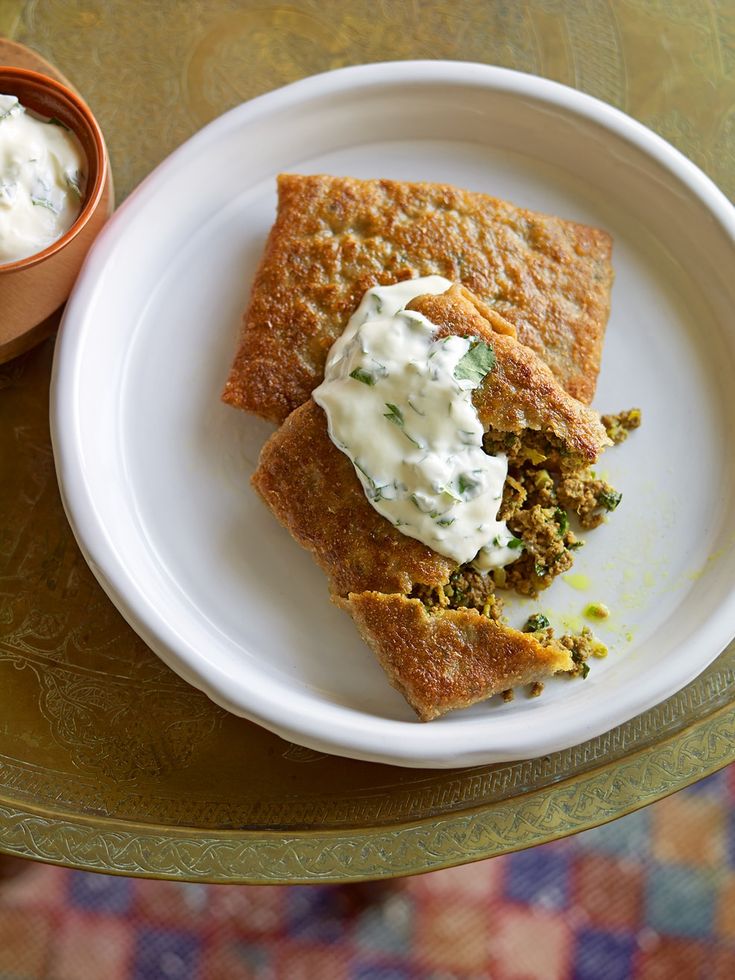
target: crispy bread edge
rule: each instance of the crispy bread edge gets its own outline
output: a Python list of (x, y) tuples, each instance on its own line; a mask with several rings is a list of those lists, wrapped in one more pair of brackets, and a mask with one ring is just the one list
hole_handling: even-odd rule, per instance
[(392, 684), (405, 698), (422, 721), (430, 721), (449, 711), (467, 707), (511, 688), (536, 681), (573, 667), (570, 653), (562, 647), (543, 647), (534, 636), (500, 624), (472, 609), (445, 610), (429, 614), (419, 599), (373, 592), (334, 598), (335, 603), (351, 615), (361, 635), (375, 653)]

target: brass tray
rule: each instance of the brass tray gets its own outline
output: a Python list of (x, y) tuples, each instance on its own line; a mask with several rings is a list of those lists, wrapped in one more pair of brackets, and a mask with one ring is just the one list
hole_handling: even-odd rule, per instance
[[(61, 509), (48, 432), (48, 388), (52, 341), (0, 368), (0, 851), (91, 870), (205, 881), (275, 883), (353, 880), (414, 873), (457, 864), (548, 841), (608, 821), (685, 786), (735, 759), (735, 644), (695, 682), (660, 707), (589, 743), (533, 761), (452, 771), (415, 771), (344, 760), (302, 749), (222, 711), (168, 670), (121, 620), (84, 563)], [(120, 199), (180, 142), (220, 112), (258, 93), (316, 71), (357, 62), (414, 57), (441, 57), (486, 61), (554, 77), (621, 107), (667, 137), (705, 169), (727, 193), (735, 191), (735, 60), (731, 44), (735, 23), (726, 6), (563, 1), (383, 3), (325, 0), (291, 3), (166, 2), (133, 6), (122, 0), (87, 0), (83, 8), (60, 0), (0, 1), (0, 31), (35, 48), (59, 67), (86, 96), (106, 133)]]

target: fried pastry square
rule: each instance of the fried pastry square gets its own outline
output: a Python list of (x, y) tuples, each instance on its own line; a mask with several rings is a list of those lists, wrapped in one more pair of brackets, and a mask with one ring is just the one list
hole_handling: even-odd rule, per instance
[(430, 721), (449, 711), (470, 706), (493, 695), (524, 684), (534, 683), (552, 674), (573, 668), (569, 650), (559, 644), (542, 645), (535, 635), (514, 630), (471, 608), (441, 609), (430, 613), (419, 599), (367, 591), (334, 600), (350, 613), (361, 635), (374, 652), (393, 686), (403, 695), (422, 721)]
[[(492, 576), (483, 576), (405, 535), (370, 505), (348, 457), (331, 442), (323, 410), (310, 400), (295, 410), (265, 444), (252, 483), (274, 514), (300, 544), (310, 550), (327, 575), (333, 600), (352, 615), (359, 629), (393, 682), (424, 721), (525, 683), (573, 668), (569, 649), (549, 637), (519, 632), (502, 623)], [(592, 463), (609, 440), (596, 412), (569, 396), (540, 358), (512, 336), (512, 327), (460, 285), (443, 294), (419, 296), (408, 305), (438, 326), (436, 336), (451, 334), (479, 337), (492, 343), (496, 364), (472, 397), (484, 428), (493, 438), (532, 435), (567, 467)]]
[(485, 194), (466, 191), (449, 185), (286, 174), (278, 177), (278, 210), (255, 281), (236, 354), (223, 394), (224, 401), (278, 423), (305, 401), (322, 379), (326, 356), (364, 292), (370, 287), (437, 273), (464, 285), (514, 326), (520, 341), (539, 354), (569, 393), (588, 404), (594, 395), (609, 309), (612, 278), (610, 235), (602, 230), (519, 208)]

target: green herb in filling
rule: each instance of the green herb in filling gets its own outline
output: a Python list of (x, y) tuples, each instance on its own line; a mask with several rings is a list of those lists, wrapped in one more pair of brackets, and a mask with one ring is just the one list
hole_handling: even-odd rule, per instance
[(523, 628), (523, 632), (528, 633), (550, 628), (550, 623), (547, 617), (540, 612), (529, 617)]
[(557, 507), (554, 514), (554, 518), (559, 527), (559, 536), (563, 538), (569, 527), (569, 520), (567, 512), (564, 509)]
[(597, 499), (600, 505), (610, 512), (615, 510), (621, 501), (622, 497), (622, 493), (609, 488), (600, 492)]
[(590, 656), (604, 658), (607, 654), (607, 647), (594, 637), (589, 627), (584, 626), (579, 635), (564, 635), (560, 641), (570, 652), (574, 666), (572, 670), (568, 672), (571, 676), (587, 677), (590, 669), (587, 661)]

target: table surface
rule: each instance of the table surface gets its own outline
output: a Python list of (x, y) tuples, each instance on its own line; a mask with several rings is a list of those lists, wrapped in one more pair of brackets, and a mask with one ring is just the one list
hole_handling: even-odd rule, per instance
[[(93, 870), (218, 882), (342, 881), (413, 873), (470, 861), (560, 837), (608, 821), (687, 785), (735, 759), (735, 643), (693, 684), (660, 706), (592, 742), (533, 761), (450, 771), (417, 771), (346, 760), (303, 749), (223, 711), (168, 670), (121, 619), (87, 568), (63, 514), (47, 428), (52, 340), (0, 368), (0, 851)], [(107, 137), (119, 201), (175, 147), (218, 114), (243, 100), (315, 72), (356, 63), (411, 58), (478, 60), (539, 74), (579, 88), (628, 112), (667, 138), (703, 168), (732, 198), (735, 186), (735, 9), (727, 0), (525, 0), (406, 2), (335, 0), (231, 2), (172, 0), (143, 4), (114, 0), (0, 0), (0, 33), (32, 47), (58, 67), (87, 98)]]

